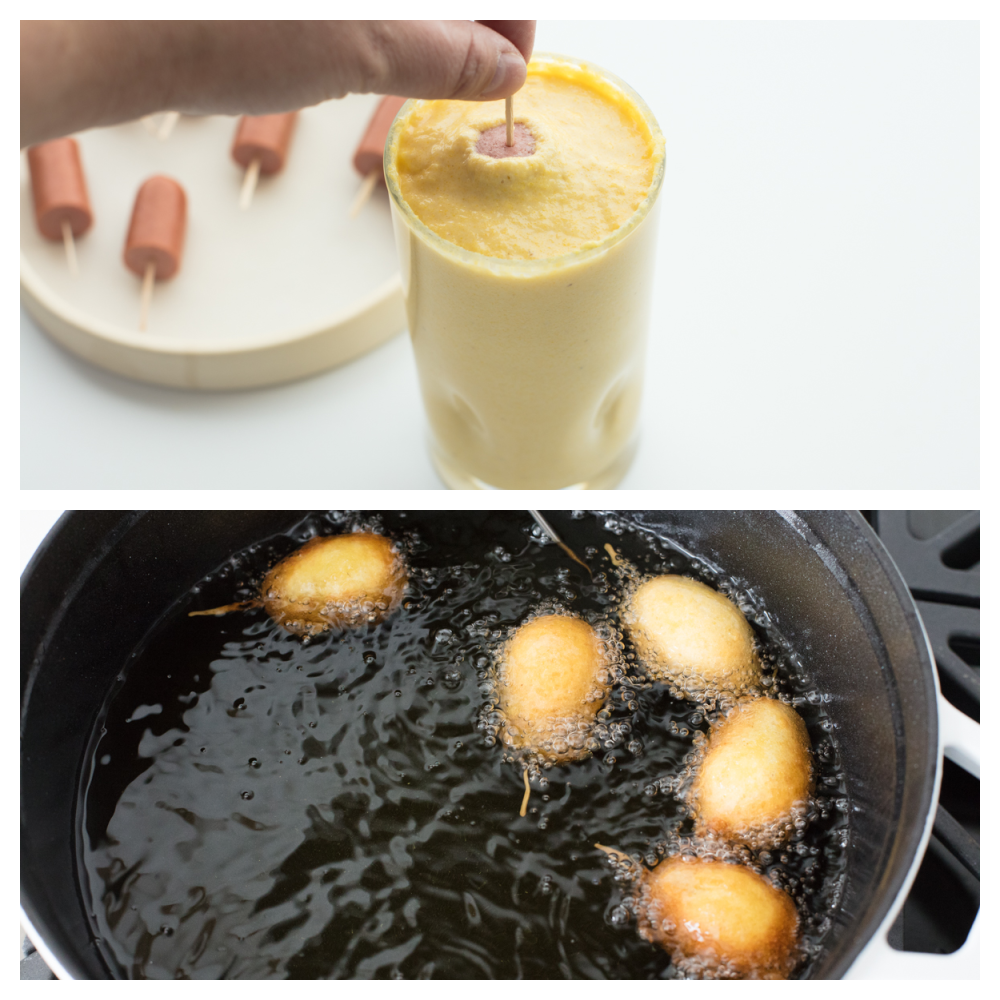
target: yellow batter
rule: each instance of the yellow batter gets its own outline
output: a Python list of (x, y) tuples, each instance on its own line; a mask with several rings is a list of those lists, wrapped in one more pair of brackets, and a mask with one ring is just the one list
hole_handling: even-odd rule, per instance
[(664, 177), (664, 139), (642, 99), (603, 71), (557, 56), (538, 54), (529, 66), (526, 86), (514, 96), (515, 120), (535, 137), (531, 156), (492, 158), (476, 150), (484, 135), (504, 122), (504, 103), (417, 101), (403, 108), (387, 139), (385, 162), (410, 333), (430, 427), (432, 459), (445, 482), (453, 488), (610, 488), (623, 476), (635, 447), (656, 244), (656, 197)]
[(505, 649), (499, 684), (500, 703), (506, 718), (506, 727), (503, 739), (507, 745), (525, 747), (559, 762), (581, 758), (588, 754), (585, 744), (597, 714), (607, 696), (609, 679), (602, 645), (593, 627), (583, 620), (567, 615), (551, 614), (541, 616), (521, 625)]
[(548, 258), (597, 245), (631, 217), (648, 193), (660, 151), (639, 111), (621, 92), (584, 68), (555, 63), (531, 63), (524, 87), (514, 97), (515, 121), (524, 125), (535, 139), (535, 152), (528, 156), (493, 158), (476, 150), (482, 132), (504, 123), (504, 102), (418, 101), (400, 126), (395, 162), (401, 194), (418, 218), (439, 236), (465, 249), (493, 257), (512, 259)]

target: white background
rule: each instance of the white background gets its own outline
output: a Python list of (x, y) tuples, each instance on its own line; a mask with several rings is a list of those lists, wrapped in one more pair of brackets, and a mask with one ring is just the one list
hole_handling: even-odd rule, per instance
[(20, 515), (20, 569), (22, 573), (30, 559), (58, 518), (65, 511), (59, 510), (21, 510)]
[[(536, 47), (594, 61), (624, 78), (646, 99), (664, 130), (668, 156), (641, 447), (624, 488), (978, 488), (979, 38), (975, 22), (919, 22), (773, 22), (539, 23)], [(194, 393), (143, 386), (95, 369), (59, 350), (21, 313), (22, 488), (293, 489), (440, 487), (423, 449), (424, 426), (409, 345), (404, 335), (340, 370), (272, 389), (229, 393)]]

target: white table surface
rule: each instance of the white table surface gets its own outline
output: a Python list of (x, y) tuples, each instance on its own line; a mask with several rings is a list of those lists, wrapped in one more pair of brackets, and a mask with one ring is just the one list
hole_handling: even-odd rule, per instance
[[(591, 60), (626, 79), (648, 102), (666, 134), (668, 156), (640, 451), (623, 488), (978, 489), (979, 37), (975, 22), (920, 22), (540, 22), (535, 47)], [(441, 488), (424, 450), (424, 423), (408, 339), (403, 335), (350, 365), (299, 382), (250, 392), (198, 393), (146, 386), (95, 369), (55, 346), (21, 310), (21, 487), (25, 489)]]

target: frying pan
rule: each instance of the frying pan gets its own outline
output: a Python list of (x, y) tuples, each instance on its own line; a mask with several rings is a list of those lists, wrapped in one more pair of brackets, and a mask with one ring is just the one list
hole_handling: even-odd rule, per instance
[[(828, 713), (838, 727), (841, 757), (849, 788), (851, 813), (846, 885), (822, 954), (809, 968), (812, 978), (876, 975), (943, 978), (952, 975), (947, 957), (893, 952), (885, 935), (903, 900), (928, 840), (938, 792), (942, 751), (978, 774), (978, 727), (940, 699), (930, 646), (905, 584), (876, 536), (857, 512), (627, 511), (616, 516), (750, 582), (794, 648), (809, 648), (808, 669), (829, 698)], [(99, 953), (78, 885), (76, 828), (86, 747), (105, 696), (130, 652), (173, 602), (238, 549), (295, 526), (305, 511), (68, 512), (54, 527), (22, 575), (21, 762), (21, 919), (37, 947), (60, 978), (112, 978)], [(487, 538), (498, 526), (527, 520), (527, 512), (441, 512), (457, 530), (475, 530)], [(568, 544), (579, 551), (588, 543), (588, 522), (555, 511), (547, 516)], [(968, 946), (978, 942), (978, 918)]]

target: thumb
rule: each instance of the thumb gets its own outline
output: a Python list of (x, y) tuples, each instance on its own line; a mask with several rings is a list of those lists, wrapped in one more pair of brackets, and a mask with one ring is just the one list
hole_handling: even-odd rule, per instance
[(525, 51), (529, 56), (534, 34), (534, 22), (488, 22), (498, 28), (474, 21), (399, 21), (393, 22), (368, 22), (371, 26), (369, 66), (374, 69), (366, 90), (429, 99), (494, 100), (512, 95), (523, 85), (526, 75)]

